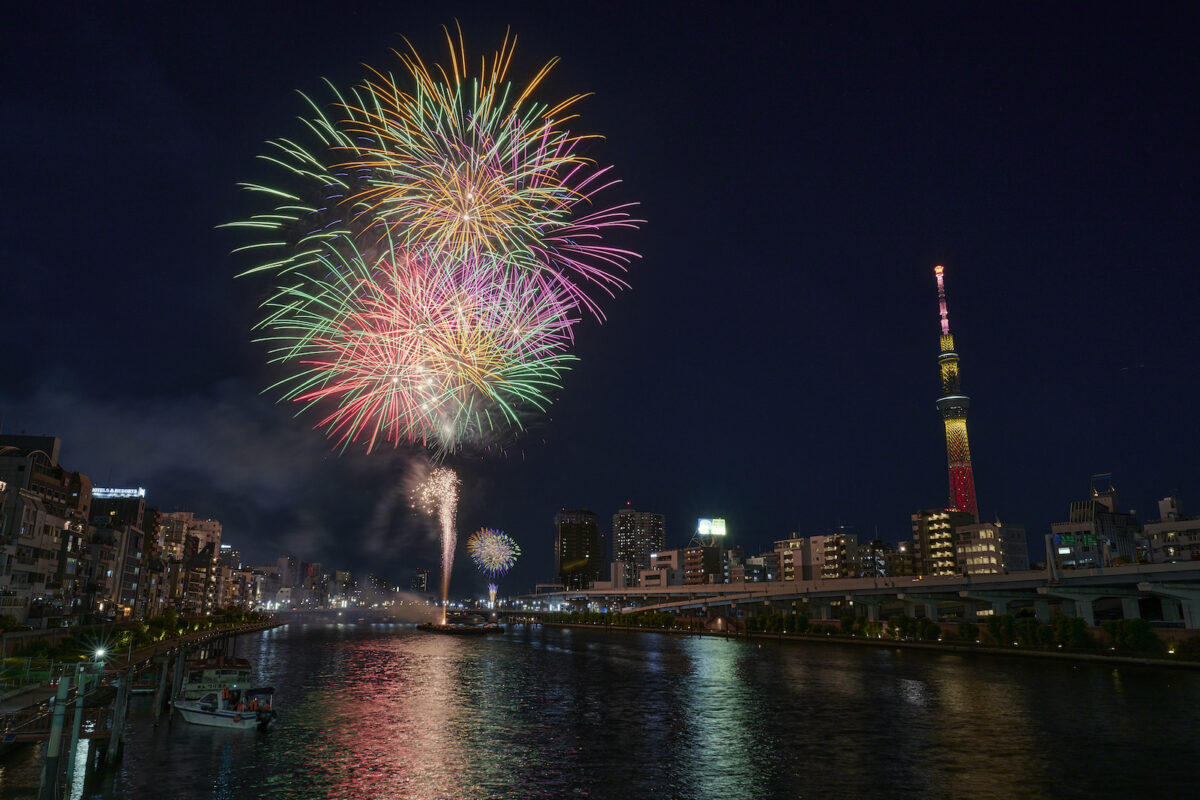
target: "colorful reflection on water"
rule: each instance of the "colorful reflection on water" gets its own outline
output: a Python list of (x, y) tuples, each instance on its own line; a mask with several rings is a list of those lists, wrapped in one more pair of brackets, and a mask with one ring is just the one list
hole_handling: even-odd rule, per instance
[[(238, 640), (238, 652), (254, 661), (260, 681), (276, 686), (281, 724), (269, 734), (201, 728), (177, 721), (154, 727), (145, 698), (134, 698), (124, 763), (107, 784), (88, 784), (82, 797), (244, 800), (250, 798), (590, 798), (1121, 797), (1138, 796), (1150, 785), (1160, 797), (1190, 792), (1200, 674), (1055, 662), (830, 645), (795, 645), (681, 636), (517, 627), (487, 638), (440, 636), (398, 625), (293, 625)], [(0, 762), (0, 799), (36, 794), (38, 757), (33, 752)]]

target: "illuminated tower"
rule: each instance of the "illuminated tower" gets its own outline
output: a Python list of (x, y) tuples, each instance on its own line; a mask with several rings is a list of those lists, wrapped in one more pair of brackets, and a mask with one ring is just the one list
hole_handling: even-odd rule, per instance
[(970, 513), (978, 523), (978, 512), (968, 439), (966, 418), (970, 403), (969, 398), (962, 394), (959, 370), (959, 359), (949, 327), (946, 297), (943, 279), (944, 267), (938, 264), (934, 270), (938, 289), (941, 329), (939, 361), (941, 376), (942, 393), (937, 402), (938, 410), (943, 419), (945, 427), (949, 475), (949, 509)]

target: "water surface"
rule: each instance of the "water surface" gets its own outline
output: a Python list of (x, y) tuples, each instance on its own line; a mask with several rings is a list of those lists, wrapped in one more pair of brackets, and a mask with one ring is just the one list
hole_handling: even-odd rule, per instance
[[(1116, 798), (1190, 795), (1194, 788), (1200, 672), (814, 643), (760, 643), (703, 637), (516, 626), (487, 638), (438, 637), (402, 625), (291, 625), (237, 639), (237, 654), (251, 659), (261, 682), (277, 687), (278, 728), (266, 733), (209, 729), (176, 721), (153, 726), (147, 697), (133, 699), (123, 762), (107, 783), (89, 784), (81, 797), (240, 800), (244, 798), (738, 798)], [(32, 748), (0, 764), (0, 799), (35, 796), (39, 756)]]

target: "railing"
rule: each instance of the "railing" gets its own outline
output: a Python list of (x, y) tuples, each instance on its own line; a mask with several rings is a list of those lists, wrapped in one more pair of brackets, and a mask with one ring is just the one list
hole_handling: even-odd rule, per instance
[[(48, 738), (51, 732), (53, 723), (53, 710), (38, 708), (3, 714), (0, 725), (3, 741), (32, 741)], [(81, 715), (81, 738), (107, 734), (111, 727), (111, 706), (84, 708)], [(68, 706), (66, 722), (63, 727), (64, 735), (70, 733), (73, 723), (74, 701), (70, 701)]]

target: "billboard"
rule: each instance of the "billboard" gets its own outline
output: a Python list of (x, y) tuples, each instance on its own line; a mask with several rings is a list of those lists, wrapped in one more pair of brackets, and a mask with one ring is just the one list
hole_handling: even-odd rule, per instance
[(702, 537), (724, 537), (726, 534), (726, 526), (724, 518), (700, 518), (698, 524), (698, 534)]
[(140, 487), (136, 488), (116, 488), (94, 487), (91, 494), (95, 498), (144, 498), (146, 490)]

